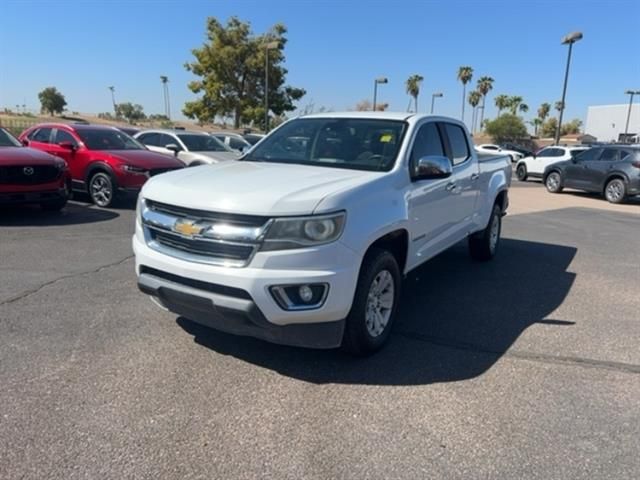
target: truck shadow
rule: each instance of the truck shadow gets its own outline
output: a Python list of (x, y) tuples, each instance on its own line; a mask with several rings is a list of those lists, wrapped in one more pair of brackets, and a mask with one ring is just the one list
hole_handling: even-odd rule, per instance
[(91, 209), (89, 205), (80, 204), (73, 202), (69, 202), (61, 212), (49, 212), (42, 210), (38, 205), (31, 205), (4, 207), (0, 209), (0, 226), (13, 227), (36, 226), (58, 226), (86, 224), (111, 220), (120, 216), (120, 214), (111, 210), (100, 209), (96, 207)]
[(400, 311), (389, 343), (383, 350), (368, 358), (355, 358), (338, 351), (318, 351), (278, 346), (250, 338), (234, 336), (208, 329), (183, 318), (178, 318), (178, 324), (193, 337), (196, 342), (221, 354), (232, 356), (290, 377), (317, 384), (330, 383), (380, 385), (414, 385), (456, 381), (473, 378), (485, 372), (504, 355), (524, 330), (536, 323), (544, 324), (546, 328), (570, 328), (573, 322), (546, 318), (560, 306), (570, 290), (575, 278), (567, 269), (576, 253), (576, 248), (506, 238), (502, 240), (500, 253), (492, 263), (476, 263), (471, 261), (466, 250), (466, 242), (457, 245), (411, 273), (405, 282)]

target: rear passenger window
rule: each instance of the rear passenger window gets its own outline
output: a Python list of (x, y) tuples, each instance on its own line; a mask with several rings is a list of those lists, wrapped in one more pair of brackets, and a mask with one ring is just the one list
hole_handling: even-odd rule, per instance
[(451, 155), (450, 159), (454, 166), (465, 162), (469, 157), (470, 153), (465, 132), (460, 126), (449, 123), (444, 123), (444, 127), (448, 138), (451, 151)]
[(29, 139), (36, 142), (43, 143), (50, 143), (51, 129), (52, 128), (41, 128), (36, 131), (32, 135)]
[(619, 150), (612, 148), (607, 148), (609, 149), (604, 149), (604, 150), (600, 158), (601, 161), (616, 161), (618, 158)]

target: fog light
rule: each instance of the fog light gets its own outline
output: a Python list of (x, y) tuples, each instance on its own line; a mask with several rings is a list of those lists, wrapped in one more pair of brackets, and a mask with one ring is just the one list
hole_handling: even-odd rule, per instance
[(285, 285), (273, 286), (269, 289), (271, 294), (276, 302), (282, 309), (290, 311), (293, 310), (309, 310), (319, 308), (323, 305), (328, 294), (329, 286), (324, 282), (319, 284)]
[(306, 285), (304, 285), (299, 288), (298, 292), (300, 297), (302, 301), (306, 303), (310, 303), (312, 301), (313, 297), (313, 292), (310, 286)]

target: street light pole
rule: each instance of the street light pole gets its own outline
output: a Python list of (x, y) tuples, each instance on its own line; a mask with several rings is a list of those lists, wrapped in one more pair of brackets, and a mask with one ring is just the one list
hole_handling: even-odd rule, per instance
[(266, 43), (265, 48), (265, 98), (264, 102), (265, 116), (264, 121), (265, 129), (265, 133), (268, 133), (269, 129), (269, 102), (268, 98), (269, 92), (269, 77), (268, 73), (269, 65), (269, 49), (276, 49), (280, 46), (277, 41)]
[(109, 86), (108, 88), (111, 92), (113, 108), (114, 108), (114, 114), (117, 119), (117, 109), (115, 99), (114, 90), (115, 92), (115, 87), (113, 86)]
[(439, 98), (443, 97), (443, 93), (439, 92), (432, 94), (431, 110), (430, 113), (433, 114), (434, 112), (434, 106), (435, 98)]
[(377, 92), (377, 85), (380, 84), (387, 84), (388, 82), (388, 78), (384, 77), (380, 77), (375, 79), (374, 80), (374, 88), (373, 103), (372, 110), (376, 112)]
[(161, 74), (160, 78), (163, 85), (163, 91), (164, 103), (165, 115), (169, 121), (171, 116), (170, 109), (170, 105), (168, 85), (168, 77)]
[(570, 64), (572, 49), (573, 44), (583, 38), (583, 34), (580, 32), (574, 32), (562, 38), (562, 45), (567, 44), (569, 45), (567, 61), (564, 80), (563, 91), (561, 103), (561, 108), (559, 114), (559, 118), (556, 131), (555, 140), (555, 144), (558, 144), (560, 139), (561, 128), (564, 110), (565, 108), (565, 101), (567, 86)]
[(632, 108), (633, 101), (634, 95), (640, 95), (640, 90), (632, 91), (634, 90), (628, 90), (624, 93), (630, 95), (630, 98), (628, 110), (626, 122), (624, 136), (624, 140), (626, 144), (627, 141), (628, 129), (630, 120), (630, 116)]

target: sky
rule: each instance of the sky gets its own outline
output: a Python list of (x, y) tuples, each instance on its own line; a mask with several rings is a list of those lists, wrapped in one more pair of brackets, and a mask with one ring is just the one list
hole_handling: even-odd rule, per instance
[(443, 98), (436, 99), (436, 113), (460, 118), (463, 87), (456, 79), (458, 67), (465, 64), (474, 68), (473, 86), (478, 77), (488, 75), (495, 79), (494, 88), (487, 98), (486, 119), (497, 113), (492, 100), (497, 94), (520, 95), (531, 109), (525, 118), (532, 118), (540, 103), (560, 100), (568, 49), (560, 43), (563, 36), (574, 31), (583, 31), (584, 39), (574, 45), (566, 102), (565, 119), (586, 119), (587, 106), (628, 103), (627, 89), (640, 90), (640, 0), (537, 0), (467, 0), (379, 1), (335, 0), (299, 1), (187, 0), (59, 0), (55, 1), (5, 0), (0, 3), (0, 109), (26, 103), (28, 109), (39, 109), (37, 93), (46, 86), (55, 86), (66, 96), (69, 111), (92, 113), (112, 111), (111, 96), (107, 86), (114, 85), (117, 103), (127, 101), (142, 104), (146, 113), (164, 113), (160, 75), (169, 76), (172, 117), (180, 119), (183, 103), (195, 97), (186, 86), (193, 77), (183, 66), (192, 59), (191, 50), (204, 44), (206, 17), (213, 16), (224, 22), (232, 15), (249, 22), (257, 35), (279, 21), (288, 27), (286, 50), (287, 83), (307, 90), (299, 106), (312, 105), (337, 111), (353, 109), (357, 102), (373, 97), (373, 79), (385, 75), (390, 82), (379, 87), (378, 100), (390, 104), (390, 110), (406, 112), (409, 100), (403, 83), (412, 73), (424, 76), (418, 110), (428, 112), (433, 92), (443, 92)]

